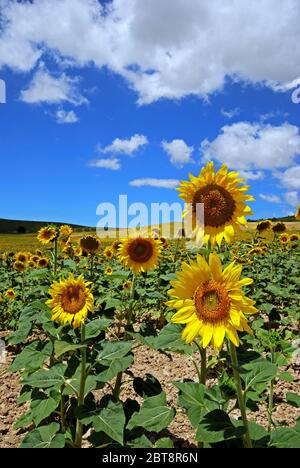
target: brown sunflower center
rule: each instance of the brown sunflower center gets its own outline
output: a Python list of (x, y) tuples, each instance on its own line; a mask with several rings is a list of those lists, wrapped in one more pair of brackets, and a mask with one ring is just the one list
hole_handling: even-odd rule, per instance
[(100, 244), (99, 243), (98, 239), (92, 236), (87, 236), (87, 237), (80, 239), (80, 245), (82, 249), (90, 253), (95, 253), (98, 249)]
[(145, 239), (135, 239), (129, 246), (128, 250), (128, 254), (133, 261), (139, 263), (144, 263), (151, 259), (151, 258), (153, 254), (153, 248), (152, 243)]
[(75, 285), (71, 286), (67, 286), (61, 296), (61, 301), (62, 307), (64, 311), (70, 314), (75, 314), (79, 312), (84, 307), (86, 303), (86, 299), (85, 292), (83, 287), (79, 285)]
[(197, 204), (204, 204), (204, 222), (206, 226), (210, 226), (217, 227), (223, 225), (231, 220), (235, 211), (236, 205), (232, 195), (224, 188), (216, 184), (210, 184), (198, 190), (195, 194), (192, 202), (194, 213), (197, 213)]
[(197, 315), (199, 319), (205, 322), (212, 323), (218, 323), (223, 321), (227, 319), (229, 315), (230, 303), (226, 290), (219, 284), (213, 281), (204, 284), (198, 287), (194, 295), (194, 299), (196, 310)]

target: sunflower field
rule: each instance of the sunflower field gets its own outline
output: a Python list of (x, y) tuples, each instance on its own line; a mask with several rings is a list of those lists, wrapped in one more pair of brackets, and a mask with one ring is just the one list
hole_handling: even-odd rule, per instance
[[(151, 237), (140, 235), (112, 241), (98, 238), (94, 234), (85, 235), (76, 242), (70, 226), (45, 226), (36, 235), (41, 248), (33, 251), (0, 251), (0, 335), (2, 339), (0, 367), (0, 447), (19, 446), (23, 448), (148, 448), (300, 448), (300, 442), (300, 238), (296, 230), (290, 233), (287, 225), (266, 220), (260, 222), (246, 240), (240, 237), (252, 212), (248, 203), (254, 202), (243, 179), (223, 166), (216, 173), (213, 163), (208, 163), (199, 174), (180, 184), (179, 195), (191, 208), (195, 239), (191, 240), (184, 237), (168, 240), (156, 234)], [(199, 202), (204, 205), (204, 245), (199, 245), (200, 231), (195, 207)], [(295, 215), (295, 222), (300, 220), (300, 206)]]

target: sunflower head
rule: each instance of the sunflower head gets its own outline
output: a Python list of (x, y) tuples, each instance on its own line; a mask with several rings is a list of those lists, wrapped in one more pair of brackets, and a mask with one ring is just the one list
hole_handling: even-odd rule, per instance
[(121, 261), (124, 265), (132, 270), (136, 274), (150, 270), (156, 267), (159, 260), (160, 255), (161, 243), (151, 238), (141, 237), (134, 238), (129, 238), (123, 241), (119, 249), (119, 257)]
[(256, 227), (256, 230), (259, 232), (263, 232), (272, 228), (272, 221), (268, 220), (264, 220), (264, 221), (259, 222)]
[(37, 238), (42, 244), (46, 245), (50, 243), (52, 241), (58, 238), (58, 233), (57, 229), (53, 226), (48, 226), (40, 229), (38, 232)]
[(300, 222), (300, 204), (299, 204), (296, 211), (295, 216), (296, 220), (299, 220)]
[(18, 262), (26, 263), (29, 259), (30, 258), (30, 254), (27, 252), (19, 252), (15, 254), (15, 261)]
[(39, 257), (42, 257), (43, 255), (42, 251), (38, 249), (35, 251), (35, 255)]
[(124, 290), (130, 290), (132, 286), (132, 281), (131, 281), (128, 280), (124, 282), (122, 287), (123, 287)]
[(166, 249), (167, 248), (169, 244), (168, 245), (168, 240), (164, 237), (160, 237), (159, 239), (161, 243), (162, 248)]
[(300, 236), (297, 234), (291, 234), (289, 240), (291, 242), (296, 242), (300, 240)]
[(290, 238), (289, 234), (287, 233), (282, 233), (279, 238), (280, 243), (285, 244), (287, 244), (289, 242)]
[(279, 222), (274, 225), (273, 225), (272, 229), (274, 233), (278, 234), (282, 233), (286, 231), (286, 225), (284, 224), (285, 223)]
[(83, 251), (84, 251), (91, 255), (95, 255), (99, 250), (100, 246), (100, 243), (97, 237), (95, 236), (88, 235), (80, 239), (79, 243), (82, 250)]
[(256, 246), (258, 247), (255, 247), (249, 250), (247, 254), (248, 255), (250, 256), (261, 255), (263, 254), (263, 248)]
[(16, 296), (16, 294), (14, 290), (15, 289), (11, 289), (7, 290), (4, 294), (5, 297), (11, 300), (15, 300)]
[(112, 276), (113, 271), (114, 270), (110, 267), (107, 267), (105, 270), (105, 274), (110, 276), (111, 274)]
[(255, 302), (248, 298), (241, 288), (252, 283), (252, 279), (248, 278), (241, 279), (242, 267), (233, 262), (222, 271), (222, 264), (217, 254), (210, 254), (209, 263), (201, 256), (197, 256), (197, 260), (182, 264), (182, 271), (177, 274), (177, 279), (171, 282), (172, 288), (168, 293), (171, 298), (167, 305), (178, 310), (171, 319), (173, 323), (186, 324), (182, 334), (183, 339), (189, 344), (199, 336), (201, 346), (206, 348), (211, 342), (215, 348), (221, 348), (225, 335), (233, 342), (235, 346), (239, 346), (239, 339), (237, 331), (252, 333), (244, 314), (256, 313)]
[(117, 241), (114, 241), (111, 247), (115, 253), (119, 253), (118, 252), (121, 242), (120, 240), (115, 240)]
[(72, 234), (73, 233), (73, 229), (68, 225), (63, 225), (62, 227), (61, 225), (59, 232), (59, 236), (63, 238), (69, 238)]
[(23, 262), (19, 261), (16, 261), (15, 263), (14, 261), (13, 268), (16, 270), (20, 272), (24, 272), (26, 270), (27, 264)]
[(197, 209), (199, 204), (203, 204), (204, 208), (204, 242), (210, 242), (213, 246), (216, 244), (221, 245), (223, 239), (230, 244), (234, 237), (236, 232), (246, 225), (246, 220), (245, 216), (253, 214), (246, 202), (254, 200), (252, 196), (245, 194), (249, 187), (244, 185), (244, 179), (238, 178), (238, 173), (234, 172), (228, 172), (228, 168), (224, 164), (216, 173), (214, 170), (214, 163), (210, 161), (201, 171), (198, 177), (190, 176), (190, 181), (183, 181), (178, 190), (182, 199), (190, 206), (184, 215), (192, 215), (192, 223), (194, 232), (198, 239), (201, 235), (202, 225), (201, 215)]
[(37, 255), (33, 255), (31, 258), (31, 261), (35, 263), (33, 264), (36, 264), (37, 265), (41, 257)]
[(86, 283), (82, 276), (75, 278), (71, 273), (66, 280), (64, 279), (59, 282), (55, 282), (51, 287), (49, 291), (51, 298), (46, 303), (52, 311), (52, 319), (63, 325), (69, 324), (74, 328), (78, 328), (85, 320), (89, 312), (93, 312), (94, 298), (89, 287), (90, 283)]
[(108, 247), (104, 250), (103, 255), (108, 259), (112, 259), (114, 255), (114, 252), (112, 248)]
[(49, 265), (49, 260), (46, 258), (40, 258), (37, 264), (39, 266), (37, 267), (43, 268), (47, 268)]

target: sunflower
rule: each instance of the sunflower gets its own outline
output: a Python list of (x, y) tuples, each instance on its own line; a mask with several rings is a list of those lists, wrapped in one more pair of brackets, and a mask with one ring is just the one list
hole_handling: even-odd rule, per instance
[(280, 243), (285, 244), (287, 244), (289, 242), (290, 238), (290, 236), (286, 233), (282, 233), (279, 238)]
[(26, 252), (19, 252), (15, 254), (15, 261), (18, 262), (26, 263), (29, 259), (30, 258), (30, 254)]
[(112, 259), (114, 255), (114, 253), (112, 249), (112, 248), (107, 247), (104, 251), (103, 254), (107, 259)]
[(297, 234), (291, 234), (289, 240), (291, 242), (296, 242), (300, 240), (300, 236)]
[(263, 248), (256, 246), (258, 247), (255, 247), (251, 249), (247, 252), (247, 255), (251, 256), (256, 255), (262, 255), (263, 253)]
[(160, 239), (159, 239), (163, 248), (165, 249), (167, 248), (169, 244), (168, 245), (168, 240), (164, 237), (160, 237)]
[(52, 226), (42, 227), (38, 232), (38, 234), (37, 238), (42, 244), (46, 245), (48, 244), (55, 239), (56, 239), (58, 234), (56, 228)]
[(34, 255), (31, 257), (31, 261), (35, 264), (37, 265), (41, 257), (42, 256)]
[(16, 261), (15, 263), (14, 261), (13, 268), (16, 270), (20, 272), (24, 272), (26, 269), (26, 263), (20, 261)]
[(123, 285), (123, 289), (126, 290), (130, 290), (132, 286), (132, 281), (128, 280), (124, 282)]
[(79, 243), (83, 253), (83, 251), (84, 251), (92, 255), (95, 255), (99, 249), (100, 247), (100, 243), (98, 239), (94, 236), (89, 235), (80, 239)]
[(16, 298), (16, 294), (14, 290), (15, 289), (11, 289), (7, 290), (4, 294), (5, 297), (9, 299), (14, 300)]
[(300, 204), (299, 204), (297, 209), (295, 215), (296, 220), (299, 220), (300, 222)]
[(171, 320), (173, 323), (186, 324), (181, 337), (189, 344), (199, 336), (201, 346), (205, 348), (212, 342), (214, 348), (221, 348), (225, 335), (230, 339), (235, 346), (239, 346), (239, 339), (237, 331), (244, 331), (253, 334), (244, 314), (258, 313), (254, 306), (255, 302), (247, 297), (241, 288), (252, 283), (252, 279), (248, 278), (240, 279), (242, 267), (233, 262), (222, 272), (222, 265), (219, 256), (214, 253), (209, 255), (209, 265), (202, 256), (198, 255), (197, 260), (182, 264), (182, 271), (177, 273), (177, 279), (170, 282), (173, 288), (167, 292), (172, 298), (167, 304), (171, 307), (177, 309)]
[(272, 229), (275, 234), (279, 234), (285, 232), (286, 230), (286, 225), (284, 223), (280, 222), (276, 223), (272, 228)]
[(244, 183), (244, 179), (238, 177), (238, 173), (234, 172), (228, 172), (228, 168), (224, 164), (215, 174), (214, 167), (214, 163), (210, 161), (201, 171), (199, 176), (195, 177), (190, 174), (190, 181), (182, 181), (179, 190), (180, 196), (190, 206), (185, 212), (185, 216), (192, 215), (192, 220), (193, 230), (199, 240), (202, 234), (201, 229), (202, 219), (197, 217), (197, 207), (200, 203), (204, 205), (204, 243), (210, 242), (213, 247), (216, 243), (220, 246), (224, 237), (226, 242), (231, 243), (236, 232), (243, 226), (247, 224), (245, 216), (252, 214), (251, 208), (244, 203), (255, 199), (246, 193), (249, 187), (241, 184)]
[(105, 274), (108, 275), (112, 275), (113, 271), (114, 270), (110, 267), (107, 267), (105, 270)]
[(264, 221), (259, 222), (256, 227), (256, 230), (259, 232), (263, 232), (272, 228), (272, 221), (268, 220), (264, 220)]
[(49, 293), (51, 297), (46, 303), (52, 311), (52, 319), (63, 325), (69, 324), (74, 328), (78, 328), (83, 323), (89, 312), (93, 312), (93, 308), (94, 298), (89, 287), (90, 283), (85, 282), (82, 276), (76, 278), (71, 274), (69, 274), (68, 278), (52, 284)]
[(64, 238), (68, 238), (72, 235), (73, 231), (73, 229), (68, 225), (63, 225), (62, 227), (61, 225), (59, 232), (59, 236)]
[(120, 240), (115, 240), (117, 241), (114, 241), (111, 247), (115, 253), (119, 253), (118, 252), (121, 242)]
[(40, 258), (38, 262), (38, 266), (41, 268), (47, 268), (49, 265), (49, 260), (46, 258)]
[(35, 251), (35, 255), (39, 257), (42, 257), (43, 255), (42, 251), (38, 249)]
[(136, 274), (147, 271), (156, 267), (160, 256), (160, 250), (161, 246), (160, 241), (157, 241), (151, 238), (141, 237), (137, 237), (135, 238), (129, 238), (123, 241), (122, 242), (119, 249), (119, 257), (121, 261), (125, 266), (129, 268)]
[(98, 264), (101, 265), (103, 264), (105, 260), (103, 259), (105, 258), (101, 257), (98, 259)]

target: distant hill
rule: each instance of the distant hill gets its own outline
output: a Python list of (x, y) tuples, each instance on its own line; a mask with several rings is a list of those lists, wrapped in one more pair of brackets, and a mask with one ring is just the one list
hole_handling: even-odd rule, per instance
[(249, 222), (258, 222), (263, 220), (264, 219), (269, 219), (273, 222), (295, 222), (295, 216), (285, 216), (287, 217), (273, 218), (264, 218), (256, 220), (249, 220)]
[[(12, 220), (0, 219), (0, 233), (4, 234), (9, 233), (13, 234), (14, 233), (24, 234), (27, 233), (35, 233), (41, 228), (50, 224), (54, 224), (58, 227), (67, 223), (56, 223), (40, 221), (32, 221), (16, 220)], [(79, 225), (69, 224), (73, 229), (75, 231), (95, 231), (95, 228), (84, 226)]]

